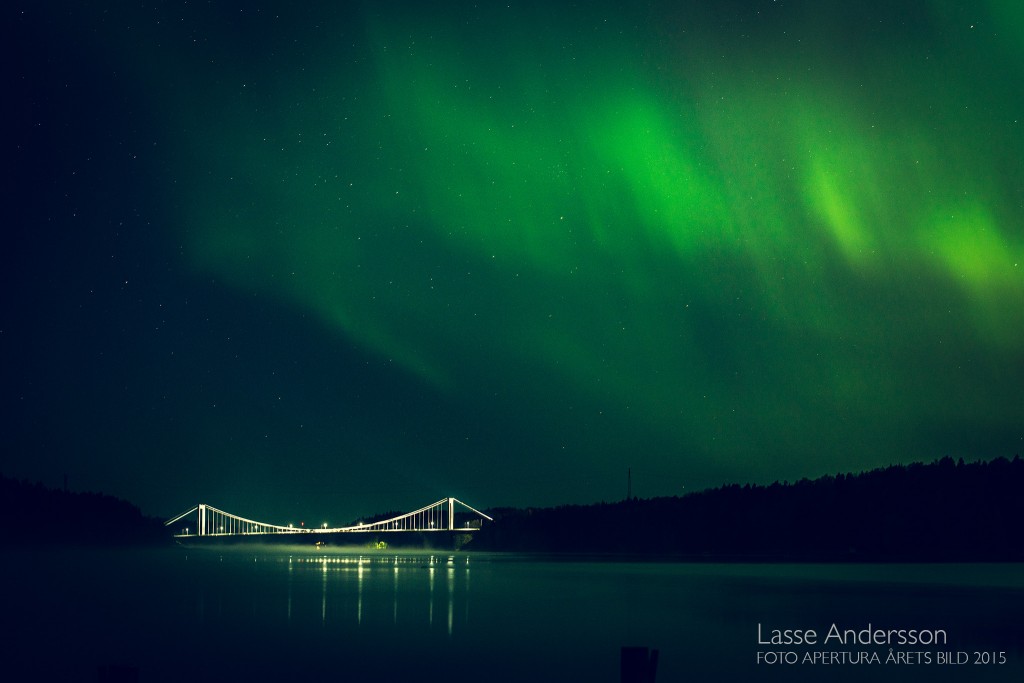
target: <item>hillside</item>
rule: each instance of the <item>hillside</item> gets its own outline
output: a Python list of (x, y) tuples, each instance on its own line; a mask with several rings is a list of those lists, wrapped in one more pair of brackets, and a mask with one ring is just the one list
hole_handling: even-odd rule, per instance
[(3, 522), (7, 542), (22, 544), (68, 543), (94, 545), (111, 545), (144, 543), (165, 541), (168, 537), (160, 520), (143, 516), (139, 509), (126, 501), (105, 494), (48, 489), (39, 483), (18, 480), (0, 475), (0, 518)]
[(485, 550), (666, 555), (694, 558), (847, 561), (1024, 561), (1024, 462), (1019, 457), (967, 464), (946, 458), (930, 464), (899, 465), (858, 474), (845, 474), (771, 485), (730, 485), (684, 496), (542, 509), (494, 511), (496, 519), (474, 538), (470, 549)]

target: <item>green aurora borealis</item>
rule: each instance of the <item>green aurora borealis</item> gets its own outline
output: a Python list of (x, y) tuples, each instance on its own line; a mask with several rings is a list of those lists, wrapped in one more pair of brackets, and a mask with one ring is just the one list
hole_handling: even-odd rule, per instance
[[(137, 221), (132, 258), (148, 264), (135, 276), (150, 284), (146, 302), (184, 300), (176, 344), (160, 341), (159, 354), (191, 346), (183, 368), (141, 361), (131, 374), (165, 397), (123, 424), (138, 437), (86, 436), (86, 455), (63, 452), (84, 430), (43, 398), (25, 406), (32, 369), (12, 378), (19, 419), (9, 471), (39, 477), (88, 456), (99, 477), (122, 473), (112, 488), (164, 513), (203, 500), (245, 514), (333, 511), (356, 514), (457, 495), (476, 505), (548, 504), (618, 498), (632, 466), (640, 496), (669, 495), (731, 481), (773, 481), (938, 457), (988, 458), (1020, 452), (1024, 426), (1024, 15), (1012, 2), (733, 2), (580, 5), (534, 3), (428, 8), (412, 3), (311, 10), (176, 7), (24, 17), (90, 79), (117, 78), (116, 99), (83, 125), (96, 145), (138, 149), (148, 169), (131, 184), (151, 222)], [(39, 116), (89, 118), (28, 78), (26, 128)], [(5, 320), (6, 353), (27, 353), (34, 372), (50, 366), (32, 347), (22, 313)], [(94, 230), (105, 235), (125, 200), (92, 198)], [(218, 361), (224, 336), (247, 338), (255, 350), (234, 366)], [(127, 170), (113, 163), (94, 173), (116, 187)], [(112, 267), (76, 263), (81, 282)], [(148, 399), (111, 392), (110, 409)], [(230, 334), (210, 331), (217, 315), (232, 319)], [(108, 392), (101, 377), (81, 392), (95, 398)], [(274, 363), (292, 368), (260, 383)], [(73, 166), (78, 148), (59, 152)], [(51, 436), (39, 439), (44, 412)]]

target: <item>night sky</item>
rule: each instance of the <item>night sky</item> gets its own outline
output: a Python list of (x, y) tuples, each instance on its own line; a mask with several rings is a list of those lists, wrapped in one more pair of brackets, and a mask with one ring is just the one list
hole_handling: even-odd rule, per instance
[(0, 340), (3, 474), (118, 495), (167, 517), (201, 501), (260, 520), (344, 523), (361, 514), (414, 508), (451, 494), (479, 507), (621, 500), (630, 467), (636, 496), (673, 495), (730, 482), (773, 482), (949, 456), (982, 460), (1024, 452), (1024, 4), (1009, 1), (678, 1), (626, 3), (310, 3), (293, 9), (246, 3), (19, 3), (4, 8), (6, 169)]

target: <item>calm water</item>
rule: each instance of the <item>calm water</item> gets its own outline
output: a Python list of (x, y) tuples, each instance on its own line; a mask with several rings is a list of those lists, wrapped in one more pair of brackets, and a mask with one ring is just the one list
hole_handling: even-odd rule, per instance
[[(619, 681), (619, 647), (639, 644), (659, 649), (658, 681), (824, 680), (873, 681), (1024, 681), (1024, 566), (1014, 565), (740, 565), (553, 560), (522, 555), (432, 554), (325, 554), (174, 548), (143, 551), (24, 551), (7, 553), (3, 560), (2, 664), (7, 680), (96, 680), (98, 665), (138, 666), (141, 681), (291, 681), (406, 680), (444, 675), (479, 681)], [(1003, 665), (756, 665), (758, 650), (806, 652), (809, 648), (758, 646), (757, 627), (827, 629), (835, 621), (842, 628), (945, 628), (948, 647), (896, 647), (936, 655), (938, 651), (1003, 651), (1008, 661)], [(816, 650), (888, 653), (887, 646), (817, 646)]]

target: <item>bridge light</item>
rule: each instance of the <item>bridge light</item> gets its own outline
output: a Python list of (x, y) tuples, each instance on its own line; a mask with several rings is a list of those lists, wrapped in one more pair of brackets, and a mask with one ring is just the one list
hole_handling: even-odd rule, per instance
[(326, 522), (324, 522), (322, 526), (322, 528), (326, 529), (328, 527), (328, 523)]

